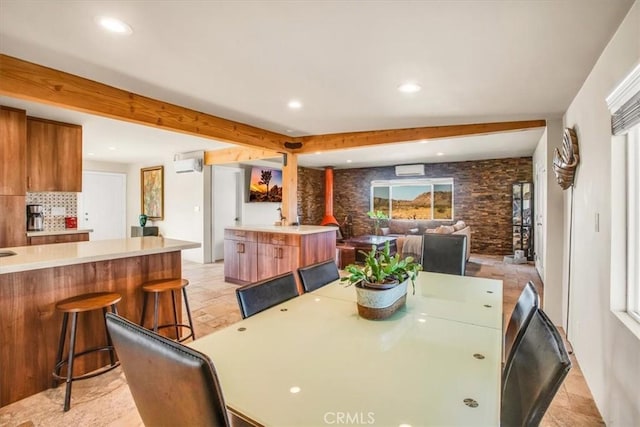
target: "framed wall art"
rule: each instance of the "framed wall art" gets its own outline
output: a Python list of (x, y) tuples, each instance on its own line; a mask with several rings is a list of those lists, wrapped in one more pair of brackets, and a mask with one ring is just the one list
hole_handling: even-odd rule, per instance
[(164, 216), (164, 175), (163, 166), (156, 166), (141, 169), (141, 213), (145, 215), (152, 220), (163, 220)]

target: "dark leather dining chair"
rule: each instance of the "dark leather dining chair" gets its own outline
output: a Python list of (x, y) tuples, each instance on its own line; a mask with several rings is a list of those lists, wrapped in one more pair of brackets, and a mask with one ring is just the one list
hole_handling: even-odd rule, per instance
[(236, 289), (236, 294), (242, 317), (246, 318), (299, 295), (296, 282), (293, 273), (291, 272), (277, 276), (258, 282), (246, 285)]
[(466, 253), (467, 235), (451, 234), (425, 233), (423, 237), (422, 265), (424, 271), (457, 275), (464, 275), (466, 268)]
[(530, 280), (523, 289), (518, 299), (510, 318), (505, 334), (504, 345), (505, 367), (509, 365), (512, 358), (512, 350), (518, 345), (527, 326), (536, 309), (540, 307), (539, 296), (533, 283)]
[(207, 356), (182, 344), (166, 338), (112, 313), (106, 313), (106, 323), (136, 406), (144, 424), (148, 426), (230, 426), (223, 396), (213, 363)]
[(571, 367), (571, 362), (563, 342), (555, 326), (542, 310), (536, 309), (526, 328), (521, 341), (515, 349), (512, 363), (503, 377), (503, 390), (501, 406), (501, 426), (505, 427), (518, 426), (538, 426), (542, 418), (569, 371)]
[(310, 292), (323, 286), (340, 278), (339, 272), (336, 264), (333, 260), (326, 261), (297, 269), (300, 277), (304, 291), (306, 292)]

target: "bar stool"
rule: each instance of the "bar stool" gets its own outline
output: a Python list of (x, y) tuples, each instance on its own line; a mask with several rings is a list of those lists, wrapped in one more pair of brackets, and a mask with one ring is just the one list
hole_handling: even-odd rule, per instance
[[(105, 292), (78, 295), (61, 301), (56, 304), (56, 310), (63, 312), (63, 319), (59, 343), (53, 375), (53, 387), (57, 387), (60, 381), (64, 380), (66, 384), (64, 411), (68, 411), (70, 407), (72, 381), (90, 378), (108, 372), (121, 364), (116, 359), (115, 350), (105, 324), (105, 332), (107, 340), (106, 346), (87, 349), (79, 353), (75, 353), (76, 338), (78, 313), (102, 309), (103, 315), (103, 320), (109, 306), (112, 312), (117, 314), (116, 304), (121, 300), (121, 295), (117, 293)], [(92, 372), (77, 376), (73, 376), (74, 358), (98, 351), (108, 351), (110, 356), (110, 365), (101, 368)], [(71, 328), (68, 355), (64, 360), (63, 355), (69, 318), (71, 313)], [(65, 377), (60, 374), (63, 365), (67, 365), (67, 371)]]
[[(147, 304), (147, 297), (150, 293), (154, 293), (154, 305), (153, 330), (157, 333), (159, 329), (175, 327), (176, 340), (181, 343), (189, 338), (196, 339), (185, 287), (190, 283), (185, 279), (160, 279), (146, 282), (141, 285), (142, 291), (144, 292), (142, 313), (140, 325), (144, 327), (144, 323)], [(159, 297), (160, 293), (171, 291), (174, 318), (174, 322), (162, 325), (158, 325), (158, 319)], [(189, 324), (179, 323), (176, 305), (176, 299), (175, 292), (181, 290), (182, 290), (184, 302)], [(182, 338), (180, 335), (180, 328), (185, 328), (189, 330), (190, 334)]]

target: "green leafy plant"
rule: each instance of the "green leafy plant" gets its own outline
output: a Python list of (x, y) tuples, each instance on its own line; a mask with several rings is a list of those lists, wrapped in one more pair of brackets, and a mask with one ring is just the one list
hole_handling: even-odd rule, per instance
[(351, 264), (346, 266), (345, 269), (349, 274), (340, 280), (344, 282), (348, 282), (348, 285), (359, 283), (365, 287), (379, 288), (383, 285), (391, 285), (398, 284), (409, 278), (413, 287), (413, 292), (415, 295), (415, 279), (418, 273), (422, 268), (421, 264), (414, 261), (414, 257), (407, 257), (402, 260), (397, 252), (393, 257), (390, 253), (390, 244), (388, 240), (382, 250), (377, 250), (374, 244), (370, 252), (362, 251), (358, 251), (365, 256), (365, 261), (363, 265)]
[(379, 233), (381, 222), (388, 220), (389, 217), (383, 212), (379, 210), (375, 211), (371, 211), (367, 212), (368, 217), (374, 220), (374, 234), (378, 236)]

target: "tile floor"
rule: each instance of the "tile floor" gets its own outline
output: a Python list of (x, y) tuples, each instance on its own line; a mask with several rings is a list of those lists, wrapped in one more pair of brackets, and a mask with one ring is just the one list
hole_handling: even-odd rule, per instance
[[(7, 406), (0, 408), (0, 425), (13, 427), (42, 426), (113, 426), (134, 427), (143, 426), (136, 410), (122, 371), (118, 368), (102, 376), (74, 383), (71, 410), (65, 414), (62, 410), (64, 387), (50, 389)], [(202, 336), (233, 323), (241, 319), (234, 291), (237, 286), (224, 282), (222, 263), (203, 265), (185, 262), (182, 275), (190, 280), (188, 291), (197, 336)], [(571, 356), (574, 365), (545, 416), (541, 425), (545, 427), (586, 426), (600, 426), (604, 424), (575, 358)], [(508, 319), (523, 286), (531, 279), (535, 284), (542, 293), (540, 280), (532, 265), (508, 265), (502, 263), (502, 257), (472, 256), (468, 265), (468, 275), (500, 279), (504, 282), (504, 303), (505, 318)]]

